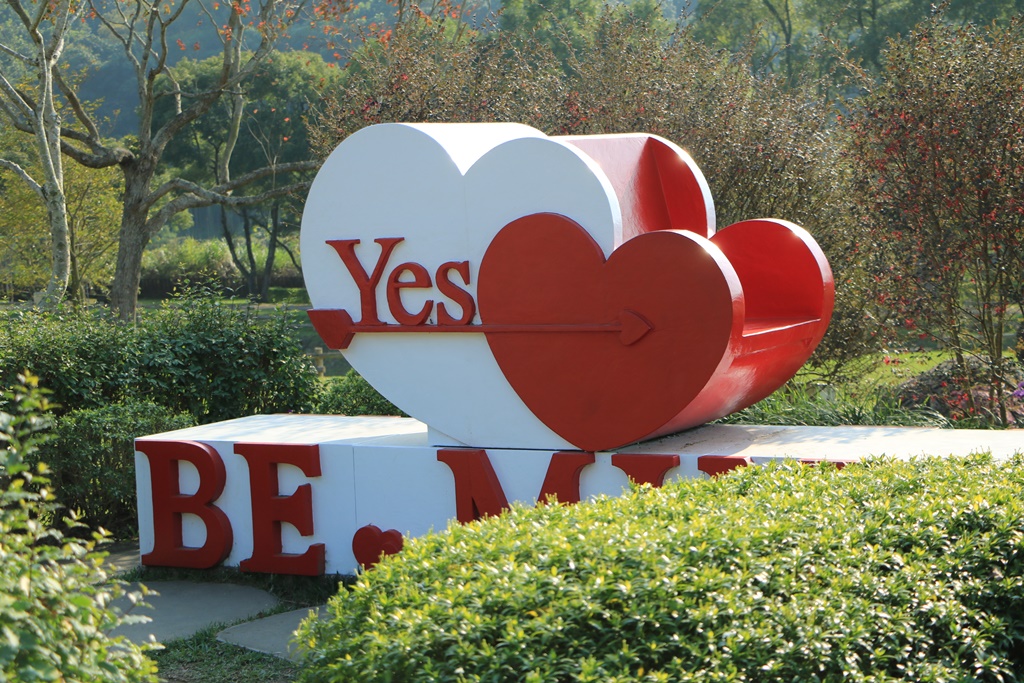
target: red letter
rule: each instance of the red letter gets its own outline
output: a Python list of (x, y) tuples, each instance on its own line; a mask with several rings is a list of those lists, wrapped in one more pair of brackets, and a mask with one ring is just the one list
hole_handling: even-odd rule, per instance
[(460, 523), (467, 523), (485, 516), (501, 514), (508, 506), (507, 500), (487, 455), (484, 450), (467, 450), (443, 449), (438, 451), (437, 459), (448, 465), (455, 477), (455, 487), (457, 518)]
[(375, 266), (372, 275), (368, 276), (356, 256), (354, 249), (361, 241), (357, 239), (335, 240), (325, 241), (338, 253), (360, 291), (361, 313), (361, 322), (380, 323), (377, 311), (376, 296), (376, 288), (379, 283), (388, 260), (395, 246), (405, 238), (378, 238), (373, 241), (381, 246), (381, 253)]
[(253, 555), (239, 564), (241, 571), (318, 576), (324, 573), (325, 550), (323, 543), (313, 544), (302, 554), (283, 553), (281, 523), (291, 523), (302, 536), (313, 535), (311, 484), (303, 484), (290, 496), (281, 496), (279, 492), (278, 464), (296, 465), (306, 477), (317, 477), (321, 475), (318, 445), (290, 445), (251, 443), (237, 443), (234, 452), (245, 458), (249, 467), (252, 509), (253, 537)]
[(732, 455), (706, 455), (698, 457), (698, 470), (703, 472), (712, 477), (727, 473), (739, 467), (752, 465), (751, 461), (748, 457)]
[[(414, 326), (423, 324), (429, 316), (434, 302), (428, 300), (417, 314), (411, 314), (403, 307), (401, 299), (401, 290), (405, 288), (430, 288), (432, 284), (428, 273), (424, 267), (417, 263), (403, 263), (395, 268), (389, 276), (386, 290), (389, 308), (398, 323), (405, 325)], [(401, 275), (406, 272), (412, 273), (413, 281), (401, 281)]]
[(614, 454), (611, 459), (612, 465), (625, 472), (633, 483), (639, 485), (647, 483), (655, 487), (663, 486), (665, 475), (669, 469), (679, 466), (680, 458), (678, 454), (665, 455), (647, 454)]
[(538, 504), (544, 504), (548, 502), (550, 497), (554, 496), (558, 503), (567, 504), (579, 503), (580, 497), (580, 477), (583, 469), (596, 461), (593, 453), (581, 452), (559, 452), (552, 455), (546, 475), (538, 499)]
[[(229, 555), (233, 542), (232, 531), (227, 515), (212, 503), (222, 494), (226, 479), (224, 464), (217, 451), (208, 445), (190, 441), (140, 441), (136, 441), (136, 448), (147, 456), (150, 464), (153, 512), (154, 549), (141, 557), (142, 565), (205, 569), (217, 565)], [(193, 514), (200, 518), (206, 528), (206, 540), (200, 548), (184, 547), (182, 535), (182, 514)], [(199, 473), (199, 487), (195, 494), (181, 495), (179, 484), (179, 461), (189, 461)]]
[(456, 319), (449, 313), (444, 303), (438, 303), (438, 325), (466, 325), (470, 324), (476, 312), (475, 301), (469, 292), (454, 284), (449, 278), (449, 273), (453, 270), (459, 274), (466, 285), (470, 284), (469, 264), (466, 260), (461, 262), (446, 262), (439, 267), (436, 273), (436, 284), (441, 293), (460, 306), (463, 312), (461, 317)]

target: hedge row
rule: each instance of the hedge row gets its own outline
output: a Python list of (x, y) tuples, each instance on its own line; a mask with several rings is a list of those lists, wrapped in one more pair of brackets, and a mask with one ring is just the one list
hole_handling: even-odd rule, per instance
[(578, 681), (1010, 681), (1024, 677), (1024, 458), (1002, 464), (982, 457), (870, 463), (841, 470), (785, 465), (748, 468), (713, 480), (691, 480), (581, 505), (513, 509), (510, 513), (409, 542), (401, 554), (387, 558), (330, 601), (324, 620), (306, 620), (297, 641), (308, 649), (302, 682), (372, 681)]
[(63, 412), (131, 401), (151, 401), (177, 412), (190, 412), (200, 424), (251, 414), (305, 410), (313, 404), (319, 389), (314, 367), (299, 345), (295, 319), (282, 313), (261, 316), (255, 307), (224, 305), (206, 292), (191, 292), (165, 303), (157, 310), (143, 311), (135, 325), (119, 324), (101, 310), (69, 310), (55, 315), (33, 311), (8, 313), (0, 323), (0, 383), (9, 384), (26, 368), (39, 376), (41, 385), (50, 389)]

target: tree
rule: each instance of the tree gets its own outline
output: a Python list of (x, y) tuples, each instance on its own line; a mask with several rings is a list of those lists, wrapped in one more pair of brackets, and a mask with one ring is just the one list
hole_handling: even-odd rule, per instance
[[(132, 66), (138, 106), (137, 134), (122, 142), (104, 139), (94, 118), (53, 59), (54, 82), (65, 100), (75, 125), (61, 128), (63, 154), (90, 168), (118, 167), (125, 179), (116, 267), (109, 300), (122, 319), (132, 319), (136, 307), (142, 255), (147, 242), (176, 214), (190, 208), (219, 204), (238, 207), (254, 204), (304, 188), (309, 181), (295, 180), (256, 194), (242, 195), (237, 193), (270, 176), (284, 177), (316, 168), (314, 161), (274, 164), (231, 178), (229, 164), (241, 120), (240, 87), (273, 52), (278, 39), (306, 10), (306, 0), (238, 0), (229, 4), (202, 5), (211, 37), (220, 47), (221, 69), (215, 81), (203, 90), (191, 90), (176, 77), (175, 52), (188, 47), (174, 35), (189, 3), (202, 0), (89, 0), (89, 16), (119, 45), (124, 59)], [(221, 99), (232, 100), (231, 132), (216, 185), (207, 188), (179, 176), (155, 185), (167, 145), (191, 123), (209, 114)], [(348, 8), (339, 1), (323, 0), (312, 8), (319, 19), (331, 18)], [(161, 124), (154, 118), (160, 99), (172, 101), (173, 115)], [(25, 122), (15, 121), (15, 127), (27, 132), (34, 130)]]
[[(73, 164), (66, 168), (64, 178), (67, 215), (69, 259), (69, 277), (66, 295), (73, 300), (83, 300), (91, 287), (106, 288), (112, 275), (117, 241), (121, 179), (117, 169), (90, 169)], [(3, 274), (0, 283), (11, 293), (33, 292), (46, 285), (50, 268), (47, 246), (50, 240), (46, 210), (30, 187), (12, 174), (0, 172), (0, 270)], [(38, 163), (33, 160), (33, 147), (25, 137), (8, 129), (0, 137), (0, 146), (31, 175), (38, 175)]]
[(1006, 27), (958, 28), (947, 25), (940, 14), (919, 26), (906, 40), (891, 43), (882, 55), (884, 80), (854, 102), (849, 124), (849, 153), (859, 170), (856, 187), (859, 213), (878, 258), (876, 276), (881, 284), (879, 297), (905, 321), (905, 326), (935, 339), (953, 351), (962, 373), (969, 374), (965, 356), (978, 354), (986, 364), (990, 401), (1006, 424), (1004, 342), (1014, 309), (1024, 314), (1024, 132), (1024, 25), (1019, 18)]
[[(62, 300), (66, 292), (70, 271), (70, 243), (68, 230), (61, 145), (62, 126), (54, 90), (67, 85), (58, 69), (70, 25), (77, 17), (81, 6), (66, 0), (26, 4), (19, 0), (5, 0), (15, 14), (29, 41), (23, 50), (16, 44), (0, 43), (0, 53), (15, 63), (0, 64), (0, 108), (13, 126), (34, 136), (39, 181), (21, 165), (10, 159), (0, 157), (0, 166), (17, 174), (41, 200), (46, 208), (50, 234), (51, 269), (42, 304), (46, 307), (54, 307)], [(16, 77), (19, 67), (28, 69), (35, 88), (19, 87)]]
[[(307, 109), (338, 77), (339, 71), (317, 54), (309, 52), (284, 52), (268, 57), (244, 84), (241, 121), (229, 169), (234, 176), (249, 173), (264, 166), (298, 162), (311, 157), (306, 127), (301, 123)], [(302, 204), (295, 195), (275, 197), (262, 204), (241, 207), (236, 210), (242, 221), (242, 245), (237, 244), (228, 224), (228, 207), (221, 207), (223, 233), (234, 263), (246, 281), (249, 295), (265, 302), (278, 248), (285, 250), (296, 266), (298, 261), (282, 238), (297, 229)], [(233, 100), (219, 102), (209, 115), (192, 123), (167, 148), (166, 159), (183, 169), (182, 176), (196, 183), (219, 184), (222, 161), (231, 138)], [(179, 80), (201, 89), (215, 81), (221, 67), (217, 59), (179, 64)], [(258, 240), (257, 229), (263, 231), (266, 250), (261, 264), (253, 245)], [(273, 191), (277, 178), (273, 176), (253, 184), (262, 192)]]

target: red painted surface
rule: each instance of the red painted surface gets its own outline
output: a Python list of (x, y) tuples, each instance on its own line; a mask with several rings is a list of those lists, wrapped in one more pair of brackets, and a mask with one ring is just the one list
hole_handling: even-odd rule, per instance
[(380, 323), (377, 309), (376, 290), (381, 280), (388, 261), (394, 249), (405, 238), (379, 238), (374, 240), (380, 247), (380, 252), (371, 274), (367, 274), (355, 252), (355, 247), (360, 244), (360, 239), (347, 239), (327, 240), (327, 244), (336, 251), (349, 272), (360, 293), (361, 321)]
[(650, 484), (655, 487), (661, 487), (664, 483), (665, 476), (669, 470), (680, 465), (680, 456), (676, 454), (616, 454), (611, 457), (611, 464), (626, 473), (632, 483), (636, 485)]
[[(428, 289), (432, 287), (432, 282), (429, 274), (425, 267), (417, 263), (410, 262), (401, 264), (390, 273), (387, 284), (386, 294), (390, 312), (400, 325), (411, 326), (420, 325), (426, 322), (432, 311), (433, 302), (429, 300), (423, 304), (420, 310), (413, 314), (404, 307), (400, 293), (404, 289)], [(407, 273), (412, 279), (405, 278)]]
[(289, 523), (303, 536), (313, 535), (312, 488), (309, 483), (300, 485), (292, 495), (280, 496), (278, 466), (284, 464), (298, 467), (306, 477), (321, 477), (319, 445), (305, 445), (258, 443), (237, 443), (234, 451), (248, 462), (252, 506), (253, 555), (239, 563), (241, 571), (318, 576), (324, 573), (324, 544), (314, 544), (301, 554), (283, 553), (281, 523)]
[(552, 455), (545, 478), (538, 496), (538, 504), (544, 504), (553, 499), (562, 504), (573, 504), (580, 502), (580, 477), (584, 468), (596, 461), (594, 453), (576, 452), (557, 452)]
[[(222, 494), (226, 481), (225, 467), (218, 453), (209, 445), (191, 441), (138, 441), (135, 448), (148, 456), (152, 496), (154, 549), (141, 557), (142, 565), (204, 569), (218, 565), (229, 555), (233, 541), (232, 529), (226, 514), (213, 504)], [(206, 527), (206, 538), (202, 547), (185, 547), (183, 541), (182, 518), (184, 514), (196, 515)], [(199, 474), (199, 488), (194, 494), (182, 494), (179, 485), (179, 463), (183, 461), (192, 464)]]
[(689, 232), (661, 231), (644, 234), (618, 247), (607, 261), (597, 244), (584, 229), (563, 215), (535, 214), (512, 221), (492, 240), (481, 265), (478, 286), (478, 304), (484, 325), (582, 326), (619, 319), (625, 313), (643, 320), (649, 331), (633, 344), (624, 344), (619, 335), (587, 334), (570, 329), (558, 333), (485, 334), (495, 359), (514, 390), (535, 415), (555, 432), (585, 452), (610, 449), (657, 435), (701, 392), (729, 351), (731, 335), (739, 333), (742, 311), (740, 284), (717, 249)]
[(439, 267), (436, 274), (436, 283), (439, 291), (462, 309), (462, 314), (459, 318), (455, 318), (444, 301), (437, 304), (438, 324), (442, 326), (452, 326), (467, 325), (471, 323), (476, 311), (475, 301), (469, 292), (451, 280), (451, 273), (455, 272), (460, 276), (464, 285), (470, 285), (470, 269), (468, 260), (459, 262), (446, 262)]
[(384, 556), (395, 554), (401, 551), (404, 545), (402, 533), (394, 529), (383, 531), (375, 525), (367, 525), (357, 530), (353, 536), (352, 543), (352, 548), (355, 558), (364, 569), (370, 569), (380, 561)]
[(506, 497), (485, 450), (441, 449), (437, 454), (438, 461), (445, 463), (451, 470), (455, 480), (456, 518), (460, 523), (467, 523), (486, 516), (497, 516), (509, 507)]
[(611, 136), (572, 136), (557, 138), (582, 150), (597, 163), (610, 181), (622, 211), (624, 241), (645, 233), (663, 229), (686, 230), (708, 238), (714, 233), (713, 208), (708, 197), (704, 196), (698, 177), (702, 177), (700, 170), (688, 156), (682, 156), (666, 141), (651, 135), (615, 135)]
[(729, 472), (740, 467), (749, 466), (753, 463), (749, 457), (728, 455), (705, 455), (698, 457), (698, 470), (707, 474), (712, 477), (718, 476)]

